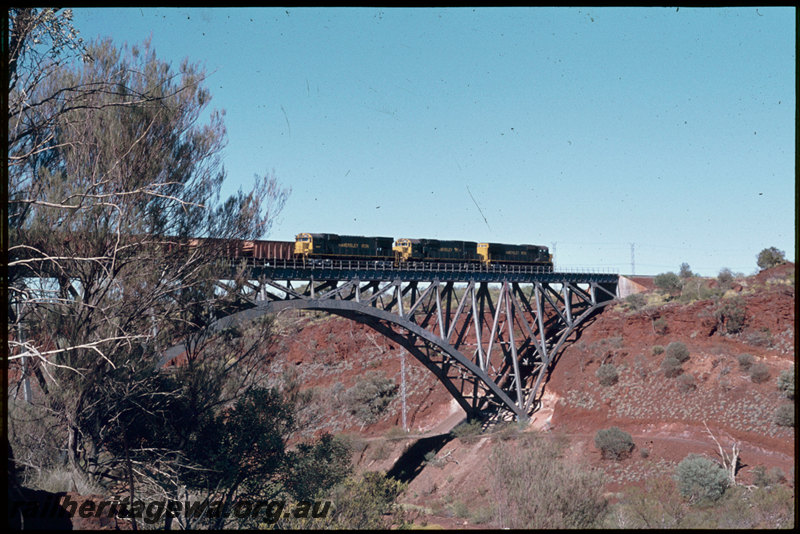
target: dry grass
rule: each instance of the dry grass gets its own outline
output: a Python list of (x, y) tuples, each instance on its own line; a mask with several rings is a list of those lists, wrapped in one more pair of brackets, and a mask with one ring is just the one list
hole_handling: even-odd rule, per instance
[[(624, 365), (618, 366), (619, 382), (606, 388), (587, 387), (571, 390), (560, 400), (569, 407), (592, 410), (602, 409), (619, 418), (647, 421), (681, 421), (693, 424), (703, 420), (714, 421), (732, 429), (774, 437), (790, 438), (793, 434), (793, 429), (775, 425), (773, 415), (781, 400), (781, 395), (777, 389), (765, 392), (753, 386), (746, 375), (731, 377), (730, 382), (740, 382), (735, 397), (718, 384), (726, 381), (724, 368), (716, 371), (716, 380), (698, 381), (696, 389), (681, 393), (678, 382), (667, 379), (651, 363), (645, 375), (641, 369), (636, 370)], [(732, 373), (743, 374), (737, 370)]]

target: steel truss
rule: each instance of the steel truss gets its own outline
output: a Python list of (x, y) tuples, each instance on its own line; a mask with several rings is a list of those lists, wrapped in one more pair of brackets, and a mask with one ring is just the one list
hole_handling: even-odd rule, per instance
[[(400, 345), (434, 373), (470, 417), (499, 409), (510, 411), (519, 419), (525, 419), (538, 407), (543, 381), (568, 338), (596, 312), (616, 297), (616, 276), (598, 277), (551, 273), (544, 280), (514, 281), (440, 280), (437, 276), (430, 281), (339, 279), (318, 280), (313, 278), (282, 280), (261, 276), (257, 282), (251, 282), (253, 307), (220, 319), (213, 327), (219, 330), (262, 315), (288, 309), (321, 310), (365, 324)], [(183, 351), (181, 346), (166, 351), (165, 362)]]

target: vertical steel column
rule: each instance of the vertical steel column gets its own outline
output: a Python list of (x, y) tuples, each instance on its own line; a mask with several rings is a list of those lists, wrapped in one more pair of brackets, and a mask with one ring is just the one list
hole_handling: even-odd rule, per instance
[(564, 299), (566, 315), (566, 321), (568, 326), (572, 326), (573, 322), (571, 306), (571, 298), (572, 296), (569, 285), (569, 284), (565, 282), (562, 284), (562, 288)]
[(395, 280), (396, 290), (396, 300), (397, 298), (399, 316), (404, 319), (403, 301), (402, 303), (403, 296), (401, 288), (401, 283), (398, 279), (396, 282)]
[(536, 306), (536, 315), (539, 331), (540, 346), (542, 350), (541, 358), (544, 361), (548, 360), (548, 354), (546, 342), (547, 341), (543, 318), (543, 308), (541, 283), (536, 281), (534, 289), (534, 295)]
[[(454, 332), (462, 312), (463, 312), (464, 306), (467, 300), (468, 292), (466, 288), (459, 303), (451, 324), (447, 332), (446, 340), (449, 343), (453, 333)], [(456, 298), (455, 291), (451, 284), (451, 290), (454, 298)]]
[(437, 314), (437, 319), (439, 326), (439, 334), (441, 338), (445, 338), (444, 334), (445, 330), (443, 315), (442, 311), (441, 292), (441, 286), (438, 279), (434, 279), (434, 283), (436, 284), (435, 293), (436, 310)]
[(482, 327), (483, 321), (478, 309), (476, 295), (476, 290), (474, 282), (470, 282), (472, 307), (472, 311), (477, 347), (478, 364), (480, 367), (483, 361), (482, 334)]
[(516, 401), (519, 408), (523, 408), (523, 403), (521, 385), (521, 379), (515, 341), (513, 332), (514, 328), (511, 302), (508, 294), (508, 282), (503, 282), (502, 291), (505, 295), (506, 315), (506, 323), (508, 327), (509, 342), (511, 347), (512, 363), (517, 396)]
[[(497, 329), (499, 322), (499, 318), (502, 307), (503, 295), (502, 289), (498, 297), (492, 327), (490, 334), (489, 342), (486, 354), (486, 359), (482, 370), (488, 370), (489, 362), (491, 358), (491, 354), (495, 338), (497, 334)], [(486, 297), (491, 303), (489, 294), (487, 290)]]

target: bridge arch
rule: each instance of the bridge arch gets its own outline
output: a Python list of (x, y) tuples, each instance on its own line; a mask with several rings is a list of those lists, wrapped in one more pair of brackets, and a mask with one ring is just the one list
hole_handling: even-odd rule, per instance
[[(219, 319), (210, 326), (211, 333), (247, 322), (261, 316), (286, 310), (319, 310), (343, 317), (365, 325), (401, 346), (431, 371), (470, 416), (476, 416), (490, 408), (508, 411), (523, 420), (540, 402), (541, 387), (569, 336), (616, 298), (618, 275), (603, 273), (542, 273), (522, 268), (512, 271), (463, 269), (453, 265), (446, 269), (391, 269), (386, 266), (358, 265), (346, 262), (322, 269), (286, 261), (274, 265), (253, 266), (247, 288), (239, 295), (250, 303), (248, 308)], [(164, 352), (162, 365), (185, 351), (181, 344)]]
[[(477, 415), (479, 409), (466, 400), (461, 382), (466, 382), (482, 390), (488, 401), (510, 410), (519, 418), (526, 418), (519, 405), (478, 366), (457, 349), (440, 338), (408, 319), (376, 307), (353, 301), (318, 299), (294, 299), (278, 301), (259, 301), (255, 307), (221, 318), (213, 324), (212, 331), (218, 331), (253, 320), (258, 317), (287, 310), (313, 310), (324, 311), (365, 325), (400, 345), (432, 372), (470, 417)], [(159, 365), (164, 365), (185, 350), (184, 345), (178, 345), (167, 350)], [(446, 365), (454, 365), (462, 368), (459, 374), (463, 380), (452, 380)], [(444, 356), (445, 368), (429, 354), (432, 350)], [(399, 328), (406, 334), (397, 332), (392, 326)]]

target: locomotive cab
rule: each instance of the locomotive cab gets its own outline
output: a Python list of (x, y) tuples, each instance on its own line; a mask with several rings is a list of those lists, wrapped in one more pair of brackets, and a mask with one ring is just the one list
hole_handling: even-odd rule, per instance
[(480, 259), (481, 263), (489, 264), (490, 260), (489, 253), (489, 243), (477, 243), (477, 254)]
[(311, 234), (307, 233), (301, 233), (296, 235), (296, 239), (295, 243), (294, 252), (297, 255), (301, 255), (307, 257), (309, 253), (313, 252), (313, 238)]
[(411, 239), (405, 238), (401, 238), (396, 240), (392, 250), (395, 252), (395, 260), (398, 261), (403, 262), (408, 260), (412, 253), (412, 243)]

